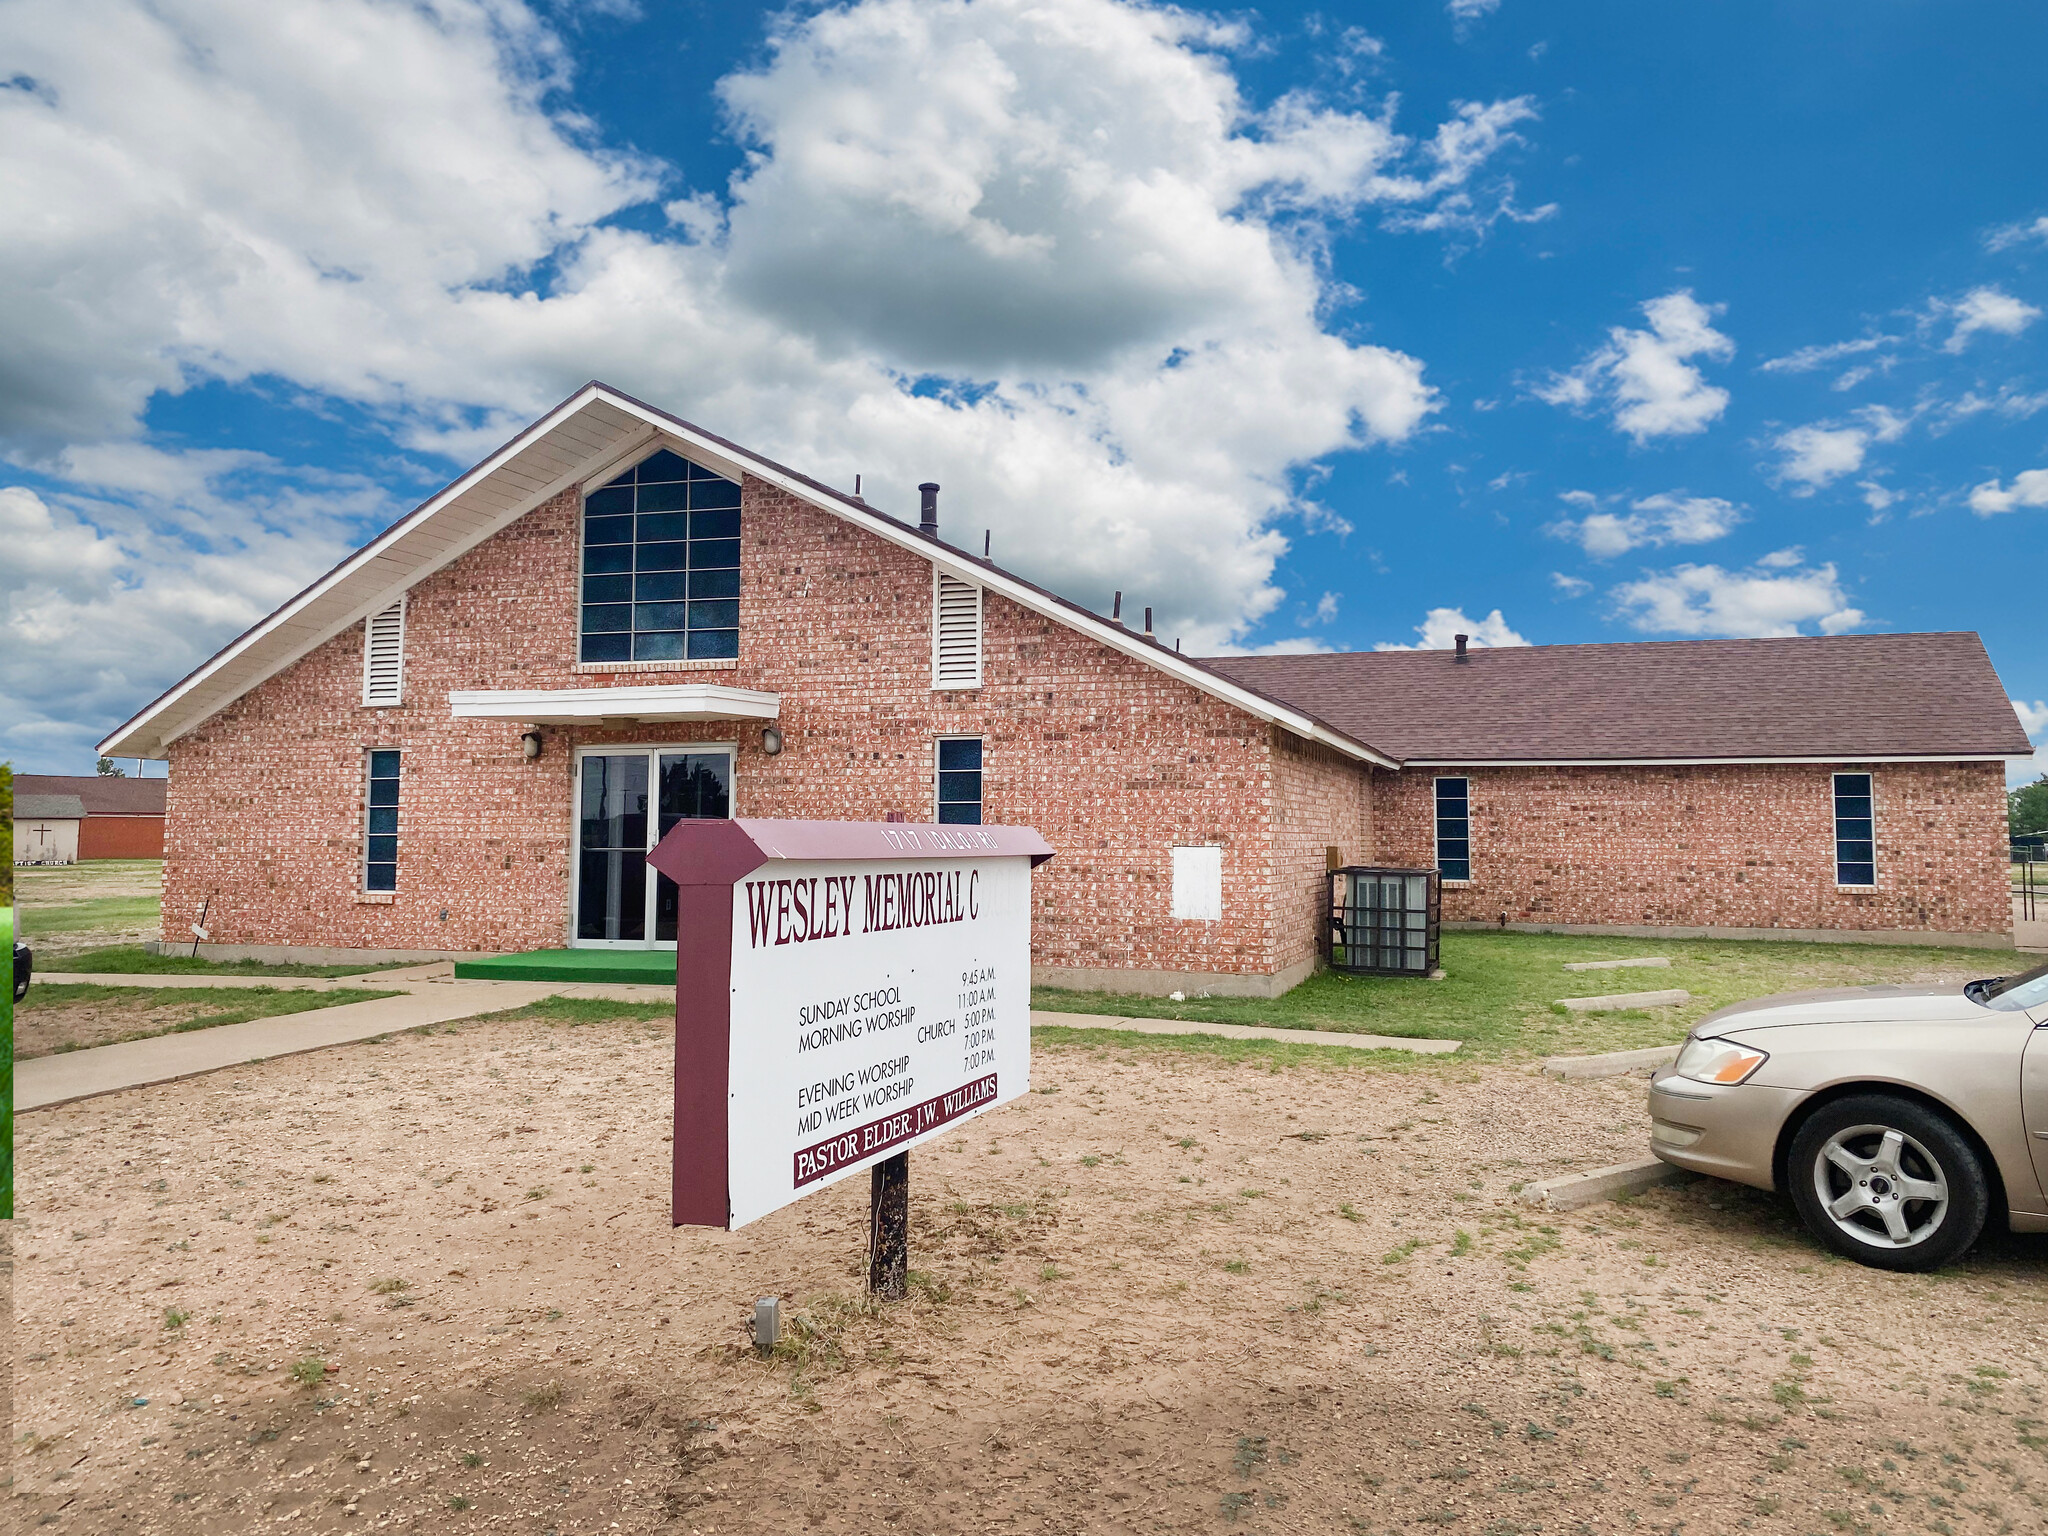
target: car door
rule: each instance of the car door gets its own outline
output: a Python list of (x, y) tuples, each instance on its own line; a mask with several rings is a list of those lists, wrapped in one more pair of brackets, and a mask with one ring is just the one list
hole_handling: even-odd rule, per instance
[(2022, 1059), (2021, 1097), (2024, 1123), (2034, 1166), (2044, 1194), (2048, 1196), (2048, 1003), (2027, 1011), (2035, 1025)]

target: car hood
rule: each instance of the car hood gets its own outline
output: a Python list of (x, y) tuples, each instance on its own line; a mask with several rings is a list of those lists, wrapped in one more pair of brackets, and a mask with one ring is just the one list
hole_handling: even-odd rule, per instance
[(1879, 985), (1825, 989), (1775, 995), (1729, 1005), (1706, 1016), (1692, 1030), (1699, 1038), (1715, 1038), (1736, 1032), (1812, 1024), (1853, 1023), (1946, 1023), (1985, 1017), (1986, 1009), (1965, 997), (1962, 982), (1939, 985)]

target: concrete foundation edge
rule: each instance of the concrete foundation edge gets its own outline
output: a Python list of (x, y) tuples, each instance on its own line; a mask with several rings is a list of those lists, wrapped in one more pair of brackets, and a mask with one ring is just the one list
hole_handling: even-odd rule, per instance
[[(199, 947), (200, 959), (225, 962), (250, 961), (266, 964), (341, 965), (360, 963), (424, 963), (436, 961), (495, 957), (495, 952), (412, 950), (392, 950), (274, 944), (236, 945), (202, 943)], [(144, 952), (155, 955), (191, 956), (191, 943), (144, 941)]]
[(1180, 991), (1190, 998), (1202, 996), (1268, 999), (1279, 997), (1308, 978), (1316, 970), (1316, 961), (1310, 960), (1268, 975), (1032, 966), (1032, 985), (1079, 991), (1095, 991), (1164, 997)]
[[(1509, 922), (1504, 931), (1571, 936), (1665, 939), (1730, 939), (1809, 943), (1852, 943), (2000, 949), (2014, 948), (2012, 933), (1954, 933), (1920, 930), (1869, 930), (1554, 924)], [(1442, 926), (1445, 931), (1503, 931), (1500, 923), (1479, 921), (1445, 921)]]

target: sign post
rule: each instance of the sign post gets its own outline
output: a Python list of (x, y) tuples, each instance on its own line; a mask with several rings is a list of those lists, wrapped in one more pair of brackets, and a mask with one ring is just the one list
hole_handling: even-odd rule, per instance
[(1014, 827), (742, 820), (678, 822), (648, 857), (679, 888), (672, 1222), (735, 1229), (866, 1168), (871, 1170), (870, 1288), (881, 1296), (902, 1296), (907, 1278), (908, 1150), (1029, 1090), (1030, 870), (1053, 854), (1035, 830)]

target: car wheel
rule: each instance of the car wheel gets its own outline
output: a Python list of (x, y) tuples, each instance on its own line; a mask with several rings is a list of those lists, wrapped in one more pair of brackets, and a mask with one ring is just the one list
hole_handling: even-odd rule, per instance
[(1931, 1271), (1963, 1254), (1978, 1238), (1990, 1207), (1990, 1189), (1981, 1159), (1947, 1118), (1912, 1101), (1887, 1095), (1860, 1095), (1826, 1104), (1799, 1126), (1788, 1156), (1787, 1180), (1795, 1206), (1806, 1228), (1829, 1249), (1867, 1265), (1901, 1271)]

